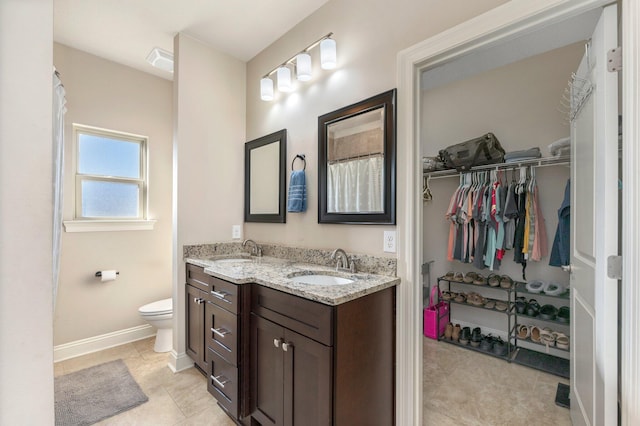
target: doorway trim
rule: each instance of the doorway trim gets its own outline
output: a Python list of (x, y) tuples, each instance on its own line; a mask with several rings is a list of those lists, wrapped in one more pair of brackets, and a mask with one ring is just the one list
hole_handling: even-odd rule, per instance
[[(422, 302), (421, 267), (423, 257), (422, 238), (423, 233), (421, 192), (422, 170), (419, 117), (420, 113), (419, 91), (421, 71), (445, 62), (453, 60), (472, 50), (510, 39), (527, 32), (542, 28), (550, 23), (564, 20), (613, 2), (609, 0), (542, 0), (534, 2), (508, 2), (483, 14), (399, 52), (397, 59), (398, 117), (398, 163), (404, 165), (398, 174), (398, 205), (403, 207), (397, 216), (398, 244), (398, 274), (403, 283), (398, 287), (397, 314), (397, 362), (396, 424), (421, 426), (423, 413), (422, 330)], [(633, 146), (639, 135), (640, 122), (638, 49), (640, 45), (640, 31), (633, 26), (640, 18), (640, 7), (632, 0), (622, 0), (622, 20), (624, 49), (623, 96), (623, 109), (625, 116), (623, 145), (625, 156), (623, 171), (623, 222), (625, 229), (623, 240), (623, 251), (627, 260), (637, 259), (640, 254), (640, 225), (632, 223), (640, 208), (640, 198), (635, 195), (640, 189), (640, 173), (635, 165), (640, 164), (640, 148)], [(623, 262), (622, 305), (621, 392), (622, 396), (621, 411), (622, 424), (632, 424), (640, 420), (640, 348), (631, 344), (640, 342), (640, 312), (632, 308), (640, 305), (640, 289), (636, 290), (631, 283), (640, 282), (640, 265), (632, 261)]]

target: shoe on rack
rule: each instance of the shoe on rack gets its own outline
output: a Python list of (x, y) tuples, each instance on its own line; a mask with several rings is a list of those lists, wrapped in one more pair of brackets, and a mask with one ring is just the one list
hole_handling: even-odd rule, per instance
[(494, 342), (494, 337), (489, 334), (485, 336), (484, 335), (481, 342), (480, 343), (480, 349), (485, 351), (490, 352), (493, 350)]
[(559, 308), (557, 316), (557, 320), (564, 323), (569, 323), (570, 321), (570, 308), (567, 306), (563, 306)]
[(459, 339), (461, 328), (460, 324), (455, 324), (453, 327), (452, 331), (451, 340), (456, 341), (456, 343)]
[(500, 284), (500, 276), (495, 274), (490, 274), (487, 279), (489, 286), (494, 287), (498, 287)]
[(513, 281), (509, 276), (503, 275), (505, 276), (500, 277), (500, 287), (504, 289), (510, 289), (513, 285), (514, 282)]
[(530, 331), (530, 335), (531, 341), (538, 343), (540, 343), (541, 335), (541, 330), (536, 326), (531, 326)]
[(515, 302), (516, 312), (519, 314), (524, 314), (526, 310), (527, 304), (526, 300), (524, 297), (520, 296), (516, 298)]
[(526, 290), (531, 293), (541, 293), (547, 283), (541, 280), (532, 280), (526, 284)]
[(453, 325), (450, 321), (450, 323), (448, 323), (445, 329), (444, 338), (448, 340), (451, 340), (453, 331)]
[(500, 356), (504, 356), (507, 355), (508, 350), (507, 343), (506, 343), (499, 337), (495, 339), (493, 347), (493, 353)]
[(554, 332), (556, 335), (556, 347), (560, 349), (568, 350), (569, 348), (569, 337), (565, 335), (562, 333)]
[(518, 339), (524, 340), (528, 338), (530, 334), (530, 330), (528, 325), (523, 324), (518, 324), (516, 330)]
[(459, 340), (459, 341), (462, 345), (466, 345), (468, 344), (471, 337), (471, 331), (470, 327), (463, 327), (460, 333)]
[(563, 285), (556, 283), (555, 283), (550, 282), (545, 284), (542, 291), (547, 295), (552, 296), (556, 296), (562, 294), (566, 291), (565, 287)]
[(466, 283), (473, 283), (473, 282), (477, 277), (477, 273), (473, 272), (468, 272), (464, 275), (463, 282)]
[(454, 276), (455, 276), (455, 272), (451, 271), (448, 271), (442, 278), (445, 280), (449, 280), (449, 281), (453, 280)]
[(558, 312), (558, 309), (554, 306), (549, 304), (545, 304), (540, 308), (539, 313), (540, 318), (544, 320), (555, 320), (557, 316)]
[(487, 283), (487, 279), (481, 275), (479, 274), (476, 275), (478, 276), (474, 279), (473, 283), (477, 285), (486, 285)]
[(482, 340), (482, 336), (480, 327), (475, 327), (472, 332), (470, 342), (471, 346), (476, 347), (480, 346), (479, 345)]
[(530, 299), (527, 305), (526, 314), (527, 315), (533, 317), (537, 316), (539, 312), (540, 308), (540, 306), (538, 302), (534, 299)]

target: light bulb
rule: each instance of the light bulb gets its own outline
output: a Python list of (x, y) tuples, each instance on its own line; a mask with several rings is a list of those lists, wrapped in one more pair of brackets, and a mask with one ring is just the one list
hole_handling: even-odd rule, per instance
[(288, 92), (292, 91), (291, 76), (291, 72), (289, 68), (282, 66), (277, 69), (277, 86), (279, 91), (284, 92)]
[(321, 61), (321, 69), (331, 69), (335, 68), (337, 64), (336, 43), (333, 39), (328, 38), (321, 41), (320, 45)]
[(301, 53), (296, 56), (296, 75), (298, 80), (302, 81), (306, 81), (310, 80), (312, 76), (311, 57), (308, 53), (304, 52), (306, 53)]
[(269, 77), (265, 77), (260, 80), (260, 89), (261, 99), (264, 101), (270, 101), (274, 99), (274, 91), (273, 82)]

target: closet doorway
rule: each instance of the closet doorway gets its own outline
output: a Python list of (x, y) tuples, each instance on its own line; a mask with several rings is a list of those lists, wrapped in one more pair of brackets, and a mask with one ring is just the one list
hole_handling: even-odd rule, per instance
[[(492, 54), (496, 46), (496, 42), (488, 42), (487, 39), (491, 38), (492, 34), (483, 30), (479, 30), (473, 35), (465, 34), (470, 37), (466, 39), (459, 33), (464, 33), (466, 29), (470, 33), (474, 33), (475, 30), (470, 30), (472, 24), (461, 29), (457, 28), (449, 34), (442, 34), (442, 37), (436, 37), (426, 42), (433, 42), (428, 46), (425, 44), (420, 52), (420, 47), (410, 49), (400, 55), (399, 63), (405, 65), (400, 67), (400, 93), (403, 93), (402, 89), (403, 83), (414, 90), (413, 100), (407, 100), (404, 104), (406, 110), (414, 111), (414, 106), (419, 111), (426, 106), (422, 104), (422, 94), (416, 95), (418, 85), (416, 81), (423, 81), (415, 75), (421, 71), (425, 71), (425, 75), (429, 75), (429, 79), (432, 83), (440, 77), (443, 77), (444, 83), (440, 84), (435, 84), (432, 90), (437, 90), (437, 89), (455, 81), (463, 81), (469, 78), (474, 78), (486, 71), (500, 65), (508, 67), (515, 63), (512, 59), (502, 64), (498, 64)], [(553, 23), (541, 24), (545, 21), (535, 21), (529, 14), (527, 25), (522, 25), (530, 28), (532, 27), (543, 28), (543, 33), (529, 33), (519, 38), (523, 40), (530, 36), (529, 41), (534, 41), (533, 45), (542, 46), (538, 52), (534, 52), (534, 54), (552, 54), (555, 49), (571, 49), (571, 45), (588, 39), (590, 34), (595, 24), (593, 19), (595, 15), (588, 13), (582, 13), (593, 7), (593, 2), (588, 6), (583, 5), (583, 7), (578, 13), (575, 8), (571, 10), (567, 7), (562, 7), (558, 6), (555, 14), (547, 11), (541, 15), (547, 16), (551, 21), (555, 21), (555, 27)], [(421, 240), (418, 244), (406, 243), (409, 248), (411, 246), (412, 255), (418, 255), (406, 262), (414, 270), (408, 270), (406, 274), (417, 287), (420, 282), (419, 273), (415, 271), (420, 271), (419, 264), (431, 260), (427, 248), (431, 243), (442, 246), (443, 242), (438, 243), (438, 233), (442, 234), (446, 234), (446, 225), (443, 218), (440, 225), (430, 227), (425, 223), (419, 223), (420, 219), (423, 219), (423, 210), (421, 205), (413, 204), (413, 200), (405, 200), (407, 207), (413, 211), (406, 214), (405, 218), (409, 224), (413, 224), (413, 226), (409, 231), (405, 230), (404, 234), (408, 239), (410, 235), (419, 235)], [(424, 130), (422, 123), (419, 121), (422, 117), (422, 111), (418, 114), (414, 114), (413, 117), (406, 119), (404, 127), (409, 134), (413, 136), (414, 143), (418, 145), (411, 148), (406, 148), (405, 158), (412, 157), (414, 164), (414, 172), (421, 170), (422, 163), (418, 159), (424, 155), (433, 155), (437, 153), (437, 149), (423, 150), (424, 136), (428, 132)], [(563, 187), (566, 182), (566, 178), (568, 173), (566, 169), (562, 172), (554, 171), (552, 173), (550, 168), (543, 172), (552, 176), (546, 178), (537, 173), (536, 177), (540, 180), (547, 180), (551, 182), (548, 192), (547, 198), (555, 198), (552, 193), (558, 191), (558, 186)], [(517, 56), (525, 52), (529, 53), (526, 48), (518, 47), (514, 48), (512, 43), (515, 40), (512, 35), (504, 37), (510, 39), (510, 43), (501, 43), (500, 48), (505, 48), (506, 56), (513, 55)], [(414, 176), (407, 175), (403, 178), (407, 181), (407, 186), (414, 189), (414, 194), (419, 192), (422, 181), (421, 175), (419, 180)], [(557, 40), (559, 34), (567, 36), (560, 45), (551, 45), (543, 43), (540, 44), (540, 39), (544, 39), (545, 35)], [(560, 204), (544, 206), (543, 208), (552, 212), (544, 215), (548, 222), (555, 221), (555, 212)], [(468, 44), (475, 44), (476, 48), (467, 46), (462, 43), (458, 44), (456, 49), (452, 49), (451, 46), (456, 46), (456, 40), (443, 41), (446, 37), (452, 35), (459, 42), (462, 40), (473, 40)], [(466, 118), (460, 114), (456, 114), (456, 120), (450, 121), (454, 126), (463, 127), (470, 124), (462, 121)], [(440, 272), (437, 271), (438, 267), (435, 263), (431, 275), (432, 282), (435, 276), (444, 274), (451, 267), (441, 266)], [(555, 140), (550, 138), (533, 145), (525, 146), (528, 148), (531, 146), (539, 146), (543, 148), (543, 153), (547, 154), (546, 146)], [(511, 141), (511, 138), (501, 138), (500, 134), (496, 131), (499, 138), (507, 148), (508, 151), (521, 148), (518, 146), (508, 146), (507, 141)], [(444, 146), (464, 140), (464, 138), (460, 138), (456, 140), (450, 140), (444, 141), (438, 138), (438, 142)], [(564, 14), (572, 17), (571, 22), (567, 21), (559, 22), (557, 16)], [(544, 271), (541, 267), (536, 272), (536, 268), (527, 266), (527, 275)], [(564, 173), (565, 178), (563, 183), (557, 184), (558, 178), (552, 175), (558, 173)], [(456, 67), (447, 68), (448, 65), (453, 65), (458, 62), (467, 64), (456, 71), (452, 69)], [(525, 108), (521, 114), (527, 115), (527, 105), (531, 111), (533, 109), (525, 101), (520, 103), (525, 105)], [(414, 296), (421, 301), (422, 299), (419, 295), (422, 291), (414, 289)], [(480, 27), (483, 22), (490, 27), (487, 23), (492, 18), (488, 17), (484, 20), (480, 20)], [(581, 25), (572, 28), (569, 23), (577, 23), (583, 25), (583, 30), (580, 29)], [(532, 57), (525, 55), (516, 59), (532, 60)], [(571, 54), (575, 54), (578, 62), (581, 55), (577, 50)], [(549, 272), (553, 275), (563, 275), (563, 272), (559, 271)], [(478, 136), (484, 132), (492, 130), (490, 129), (482, 129), (476, 135)], [(570, 79), (570, 72), (569, 75), (565, 75), (563, 79), (565, 83)], [(435, 125), (429, 130), (437, 134), (438, 131)], [(452, 191), (444, 191), (444, 193), (448, 192), (449, 197), (446, 195), (440, 197), (449, 199)], [(557, 100), (560, 101), (562, 94), (562, 89), (557, 94)], [(571, 33), (576, 34), (582, 34), (571, 40)], [(493, 108), (495, 106), (484, 104), (485, 109)], [(440, 250), (444, 253), (447, 249), (441, 246)], [(573, 63), (573, 71), (577, 68), (576, 63)], [(509, 130), (505, 127), (504, 133), (509, 134)], [(513, 140), (519, 139), (526, 140), (526, 137), (515, 138)], [(421, 67), (419, 58), (423, 58), (423, 62)], [(411, 190), (406, 198), (412, 197)], [(553, 239), (553, 230), (550, 234), (550, 239)], [(439, 197), (434, 191), (434, 199)], [(554, 228), (556, 226), (548, 224), (548, 227)], [(477, 49), (478, 44), (482, 46), (482, 49)], [(412, 97), (406, 92), (404, 92), (405, 96)], [(508, 96), (515, 94), (511, 92), (506, 94)], [(457, 182), (448, 185), (457, 186)], [(406, 224), (398, 224), (401, 226), (410, 226)], [(455, 128), (453, 134), (460, 129)], [(542, 135), (539, 140), (546, 139)], [(426, 212), (423, 220), (427, 220)], [(519, 271), (515, 271), (515, 275), (519, 275)], [(450, 58), (455, 58), (455, 61), (451, 61)], [(565, 133), (568, 135), (568, 126)], [(463, 104), (463, 110), (467, 104)], [(438, 78), (438, 71), (441, 75)], [(551, 15), (555, 19), (550, 19)], [(444, 211), (440, 214), (444, 216)], [(434, 190), (433, 185), (430, 189)], [(499, 16), (500, 12), (495, 14)], [(584, 21), (588, 22), (586, 26)], [(409, 84), (408, 82), (414, 80)]]

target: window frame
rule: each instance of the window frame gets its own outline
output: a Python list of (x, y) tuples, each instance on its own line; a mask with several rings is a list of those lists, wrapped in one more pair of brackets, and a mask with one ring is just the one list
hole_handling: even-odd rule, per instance
[[(74, 221), (105, 222), (121, 222), (144, 221), (148, 220), (148, 189), (149, 185), (148, 178), (148, 137), (141, 135), (107, 129), (73, 123), (74, 149), (74, 177), (75, 185)], [(131, 178), (80, 173), (79, 139), (80, 134), (102, 137), (139, 144), (140, 156), (140, 178)], [(82, 216), (82, 184), (85, 181), (128, 183), (136, 185), (139, 191), (138, 204), (138, 215), (134, 217), (122, 216)]]

